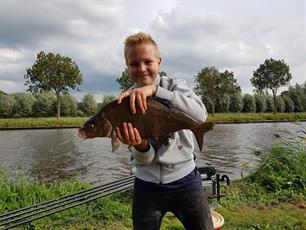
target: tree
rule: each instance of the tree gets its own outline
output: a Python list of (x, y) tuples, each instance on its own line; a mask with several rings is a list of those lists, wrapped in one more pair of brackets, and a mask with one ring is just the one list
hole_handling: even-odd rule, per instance
[(85, 95), (81, 103), (81, 109), (85, 116), (86, 115), (90, 115), (90, 116), (96, 113), (97, 111), (97, 105), (93, 95), (88, 93), (88, 94)]
[(74, 89), (82, 83), (82, 75), (79, 68), (73, 60), (69, 57), (61, 56), (60, 54), (56, 54), (50, 53), (46, 54), (42, 51), (36, 55), (37, 57), (36, 61), (31, 68), (28, 68), (24, 77), (26, 80), (25, 85), (28, 85), (29, 88), (26, 90), (34, 93), (51, 91), (54, 92), (57, 98), (57, 117), (60, 118), (60, 94), (67, 92), (69, 88)]
[(5, 118), (7, 118), (12, 117), (13, 110), (15, 102), (14, 96), (10, 95), (0, 94), (0, 117)]
[(263, 92), (263, 90), (268, 89), (272, 90), (274, 106), (274, 113), (276, 113), (277, 108), (276, 104), (276, 100), (277, 90), (282, 86), (284, 86), (288, 85), (292, 77), (289, 71), (289, 66), (285, 64), (284, 60), (275, 60), (271, 58), (265, 60), (264, 64), (261, 64), (259, 68), (255, 71), (253, 72), (253, 76), (250, 81), (251, 81), (251, 83), (259, 92)]
[(131, 86), (132, 88), (133, 82), (129, 73), (128, 74), (128, 70), (126, 67), (125, 69), (122, 73), (122, 74), (121, 78), (117, 78), (116, 81), (117, 82), (119, 83), (121, 92), (124, 92), (127, 91)]
[(234, 78), (233, 72), (226, 71), (221, 73), (214, 67), (206, 67), (199, 71), (195, 78), (196, 85), (194, 89), (195, 93), (200, 96), (205, 104), (209, 104), (211, 107), (212, 114), (214, 117), (215, 110), (215, 106), (218, 99), (223, 97), (226, 95), (236, 94), (234, 93), (240, 92), (240, 88), (237, 84)]
[(164, 71), (160, 71), (159, 74), (160, 77), (165, 76), (167, 76), (167, 73)]
[(98, 108), (100, 109), (106, 105), (107, 104), (115, 100), (116, 98), (115, 96), (111, 95), (105, 95), (103, 98), (103, 99), (102, 103), (99, 103)]

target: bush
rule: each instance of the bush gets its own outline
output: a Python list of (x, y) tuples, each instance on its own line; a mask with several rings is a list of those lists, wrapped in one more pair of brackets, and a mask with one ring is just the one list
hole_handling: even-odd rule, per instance
[(231, 112), (238, 113), (236, 112), (241, 112), (243, 108), (243, 99), (241, 93), (237, 94), (235, 94), (230, 96), (230, 104), (229, 111)]
[(115, 96), (111, 95), (105, 95), (103, 98), (103, 102), (98, 104), (98, 108), (99, 110), (105, 106), (107, 104), (115, 100), (116, 99)]
[(36, 95), (36, 100), (34, 104), (33, 105), (33, 112), (34, 116), (38, 117), (42, 117), (55, 116), (56, 112), (57, 112), (56, 108), (57, 100), (55, 95), (50, 93), (42, 93), (44, 94), (40, 94)]
[(266, 112), (273, 112), (274, 110), (274, 106), (273, 97), (271, 95), (267, 95), (264, 97), (266, 101)]
[(266, 101), (263, 95), (257, 94), (255, 94), (254, 97), (255, 97), (256, 111), (257, 112), (265, 112), (267, 108)]
[(11, 95), (14, 96), (15, 100), (13, 111), (13, 117), (19, 118), (22, 117), (31, 117), (33, 114), (32, 110), (33, 106), (34, 102), (35, 104), (36, 99), (32, 94), (26, 93), (16, 93)]
[(89, 116), (95, 114), (97, 111), (97, 105), (94, 98), (92, 94), (86, 94), (83, 99), (80, 105), (80, 110), (85, 114), (83, 115)]
[(283, 95), (282, 97), (284, 101), (285, 105), (285, 112), (293, 112), (294, 110), (294, 103), (290, 97), (286, 95)]
[(241, 111), (246, 112), (254, 112), (256, 111), (256, 107), (255, 100), (253, 96), (249, 94), (245, 94), (243, 98), (243, 110)]
[(220, 113), (225, 112), (223, 113), (229, 112), (230, 101), (230, 97), (227, 95), (223, 96), (225, 97), (218, 98), (218, 100), (216, 102), (215, 108), (215, 112), (219, 112)]
[(66, 95), (61, 95), (60, 100), (61, 100), (60, 109), (61, 115), (66, 116), (75, 116), (77, 113), (77, 102), (75, 98), (68, 94), (64, 94)]
[(8, 118), (12, 117), (14, 105), (15, 104), (15, 100), (13, 96), (9, 95), (1, 94), (0, 97), (0, 117), (7, 118)]
[(280, 112), (284, 112), (285, 110), (285, 108), (286, 106), (282, 96), (277, 96), (276, 99), (277, 111)]
[(293, 101), (294, 102), (295, 110), (293, 111), (298, 112), (302, 112), (304, 110), (303, 99), (305, 93), (304, 93), (302, 88), (297, 83), (295, 87), (290, 86), (288, 90), (289, 96)]

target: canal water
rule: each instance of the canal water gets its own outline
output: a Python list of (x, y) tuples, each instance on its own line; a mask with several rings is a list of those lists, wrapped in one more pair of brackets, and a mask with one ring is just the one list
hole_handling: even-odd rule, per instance
[[(31, 130), (14, 130), (0, 131), (0, 168), (5, 168), (11, 178), (19, 175), (23, 175), (30, 179), (38, 179), (47, 182), (61, 179), (76, 178), (91, 182), (108, 182), (112, 180), (121, 178), (131, 174), (131, 166), (129, 161), (130, 155), (126, 145), (121, 145), (119, 149), (112, 154), (111, 149), (110, 138), (99, 138), (88, 140), (81, 140), (77, 134), (78, 129), (35, 129)], [(241, 175), (247, 175), (257, 164), (259, 159), (259, 155), (270, 148), (272, 144), (280, 140), (284, 134), (284, 131), (289, 131), (296, 135), (298, 130), (306, 129), (306, 121), (299, 124), (282, 122), (280, 123), (256, 123), (234, 124), (217, 124), (214, 129), (205, 135), (204, 142), (203, 153), (196, 149), (196, 160), (198, 165), (209, 165), (214, 166), (219, 174), (225, 174), (229, 176), (231, 180), (241, 178)]]

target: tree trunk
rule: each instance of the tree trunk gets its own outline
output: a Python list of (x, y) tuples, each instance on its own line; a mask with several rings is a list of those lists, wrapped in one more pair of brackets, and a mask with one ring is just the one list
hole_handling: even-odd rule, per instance
[(60, 116), (60, 94), (58, 93), (56, 94), (57, 98), (57, 117), (59, 120)]
[(214, 117), (215, 111), (215, 102), (213, 100), (211, 105), (212, 107), (212, 117)]
[(277, 109), (276, 96), (277, 90), (275, 89), (272, 90), (273, 96), (273, 114), (275, 115), (277, 113)]

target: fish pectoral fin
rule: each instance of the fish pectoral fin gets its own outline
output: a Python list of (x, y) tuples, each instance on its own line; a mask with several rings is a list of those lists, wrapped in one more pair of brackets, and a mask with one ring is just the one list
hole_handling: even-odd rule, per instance
[(112, 131), (111, 139), (112, 151), (113, 152), (114, 152), (119, 148), (120, 144), (119, 140), (118, 139), (117, 135), (115, 131)]

